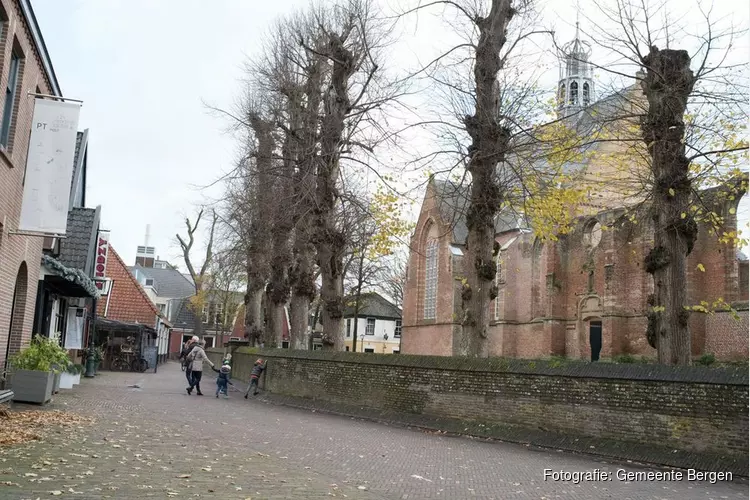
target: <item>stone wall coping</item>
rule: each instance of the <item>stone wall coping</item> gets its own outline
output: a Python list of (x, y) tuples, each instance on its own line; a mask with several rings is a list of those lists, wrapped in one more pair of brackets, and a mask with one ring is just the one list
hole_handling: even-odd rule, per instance
[[(632, 364), (603, 362), (593, 363), (581, 360), (534, 360), (503, 358), (477, 358), (411, 355), (403, 354), (380, 354), (321, 351), (299, 351), (284, 349), (255, 349), (245, 353), (240, 349), (234, 354), (245, 354), (264, 358), (283, 358), (368, 365), (410, 367), (441, 370), (521, 374), (535, 376), (557, 376), (577, 378), (594, 378), (683, 383), (696, 383), (720, 385), (749, 386), (750, 378), (746, 367), (669, 366), (653, 364), (637, 363)], [(224, 350), (211, 349), (216, 353)]]

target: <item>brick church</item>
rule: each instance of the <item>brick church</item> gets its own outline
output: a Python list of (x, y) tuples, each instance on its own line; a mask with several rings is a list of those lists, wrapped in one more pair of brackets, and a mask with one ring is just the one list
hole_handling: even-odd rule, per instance
[[(497, 255), (497, 298), (490, 303), (489, 351), (492, 356), (534, 358), (562, 355), (572, 358), (589, 358), (592, 343), (601, 345), (601, 358), (627, 354), (655, 357), (655, 351), (646, 340), (648, 296), (653, 293), (653, 278), (643, 270), (643, 261), (653, 244), (653, 226), (649, 218), (633, 223), (626, 216), (623, 201), (601, 190), (570, 233), (560, 236), (559, 241), (542, 241), (535, 236), (525, 218), (505, 210), (495, 220), (495, 239), (501, 248)], [(411, 241), (403, 308), (402, 353), (451, 356), (456, 350), (461, 326), (457, 320), (460, 312), (465, 243), (468, 232), (465, 220), (469, 197), (468, 188), (431, 177)], [(746, 360), (748, 356), (748, 258), (731, 245), (723, 244), (703, 225), (688, 261), (687, 289), (690, 305), (722, 298), (739, 312), (739, 321), (730, 312), (691, 313), (690, 324), (693, 355), (711, 353), (723, 360)], [(565, 120), (580, 131), (582, 122), (606, 115), (611, 106), (621, 106), (626, 94), (640, 91), (637, 85), (595, 102), (594, 86), (587, 44), (576, 38), (568, 47), (559, 83), (560, 111)], [(717, 201), (716, 211), (725, 217), (726, 230), (736, 230), (738, 201)]]

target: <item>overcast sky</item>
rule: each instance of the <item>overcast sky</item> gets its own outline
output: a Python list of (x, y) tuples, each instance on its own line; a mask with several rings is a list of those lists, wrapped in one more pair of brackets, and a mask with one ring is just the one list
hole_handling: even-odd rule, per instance
[[(79, 129), (90, 128), (87, 206), (102, 205), (103, 229), (111, 230), (111, 243), (128, 265), (134, 262), (136, 247), (144, 244), (146, 225), (151, 224), (150, 245), (155, 246), (158, 255), (182, 265), (174, 234), (184, 231), (183, 218), (196, 205), (219, 195), (220, 189), (198, 190), (231, 168), (236, 152), (234, 139), (224, 132), (227, 123), (208, 112), (202, 101), (224, 108), (230, 107), (242, 89), (241, 81), (247, 56), (258, 52), (265, 31), (275, 18), (308, 4), (307, 0), (276, 0), (272, 2), (234, 0), (33, 0), (33, 5), (64, 96), (84, 100)], [(428, 16), (422, 16), (419, 22), (406, 27), (406, 37), (399, 50), (398, 57), (427, 60), (424, 52), (441, 39), (431, 32)], [(573, 35), (574, 14), (558, 19), (558, 13), (574, 13), (573, 2), (561, 2), (547, 8), (547, 18), (556, 25), (562, 40)], [(547, 81), (552, 87), (557, 78), (557, 69), (552, 67)], [(732, 9), (729, 0), (716, 0), (719, 8)], [(737, 14), (747, 19), (747, 7)], [(741, 218), (748, 219), (746, 208)]]

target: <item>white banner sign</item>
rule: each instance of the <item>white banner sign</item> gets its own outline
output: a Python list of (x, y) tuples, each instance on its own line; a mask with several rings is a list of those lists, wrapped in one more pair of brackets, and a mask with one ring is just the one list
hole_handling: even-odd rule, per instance
[(83, 330), (85, 319), (84, 308), (69, 307), (67, 317), (67, 327), (65, 337), (65, 343), (64, 348), (69, 350), (72, 349), (83, 349)]
[(36, 98), (29, 144), (19, 231), (35, 232), (49, 234), (66, 234), (67, 218), (79, 115), (81, 104), (72, 103)]

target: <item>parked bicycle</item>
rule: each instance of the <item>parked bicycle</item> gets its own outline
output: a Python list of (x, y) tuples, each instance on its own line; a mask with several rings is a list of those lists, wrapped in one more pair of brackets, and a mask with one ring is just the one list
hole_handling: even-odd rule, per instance
[(128, 337), (125, 344), (120, 346), (120, 353), (112, 360), (111, 367), (112, 371), (122, 371), (145, 372), (149, 367), (149, 363), (145, 358), (141, 357), (140, 352), (136, 352), (133, 337)]

